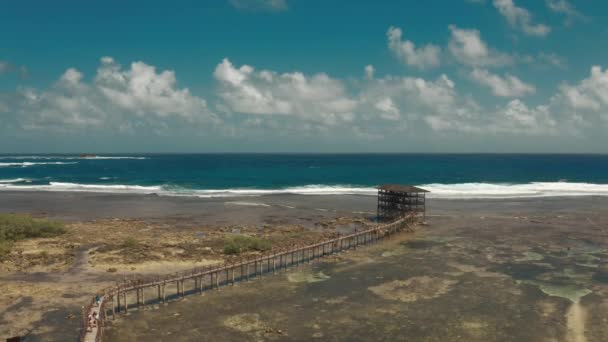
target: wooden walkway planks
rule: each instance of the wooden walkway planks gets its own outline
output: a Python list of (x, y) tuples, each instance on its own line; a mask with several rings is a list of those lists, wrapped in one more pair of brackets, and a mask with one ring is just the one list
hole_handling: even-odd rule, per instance
[[(84, 312), (84, 325), (80, 341), (101, 341), (106, 315), (111, 315), (113, 320), (119, 312), (127, 312), (130, 308), (143, 306), (153, 303), (161, 303), (173, 298), (180, 298), (188, 294), (201, 293), (212, 290), (218, 290), (223, 286), (233, 285), (237, 282), (248, 281), (252, 278), (260, 278), (265, 274), (274, 274), (278, 271), (285, 270), (289, 267), (307, 263), (322, 257), (372, 243), (406, 229), (411, 229), (418, 219), (418, 215), (409, 215), (390, 223), (381, 225), (370, 229), (309, 245), (281, 251), (274, 251), (268, 254), (234, 263), (226, 263), (222, 266), (199, 268), (149, 279), (139, 279), (123, 283), (105, 290), (98, 308), (91, 304)], [(92, 313), (95, 309), (99, 309), (99, 324), (87, 333), (87, 316)], [(188, 280), (192, 285), (187, 292), (185, 284)], [(145, 296), (146, 290), (155, 294), (150, 297)], [(168, 289), (174, 289), (174, 293), (169, 293)]]

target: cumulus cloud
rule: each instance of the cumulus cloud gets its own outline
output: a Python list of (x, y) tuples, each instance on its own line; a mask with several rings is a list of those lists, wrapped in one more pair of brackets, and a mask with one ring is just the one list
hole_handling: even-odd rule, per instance
[(171, 70), (157, 73), (154, 67), (141, 62), (132, 63), (130, 68), (124, 70), (111, 57), (104, 57), (93, 82), (84, 82), (84, 74), (73, 68), (68, 68), (50, 88), (42, 91), (32, 88), (20, 88), (15, 99), (18, 114), (17, 118), (23, 129), (43, 129), (70, 130), (75, 127), (85, 128), (98, 127), (121, 129), (140, 126), (159, 128), (167, 127), (169, 118), (176, 118), (187, 123), (202, 122), (211, 123), (219, 120), (208, 108), (204, 100), (190, 94), (187, 88), (177, 89), (175, 75)]
[[(558, 126), (548, 106), (529, 107), (522, 101), (517, 99), (496, 108), (484, 108), (471, 97), (459, 93), (455, 82), (444, 74), (434, 79), (388, 75), (381, 78), (373, 77), (368, 73), (348, 86), (344, 81), (331, 78), (325, 74), (307, 75), (298, 72), (284, 73), (267, 70), (258, 70), (248, 65), (236, 66), (225, 58), (216, 68), (214, 74), (218, 84), (218, 94), (230, 111), (251, 117), (247, 121), (251, 127), (269, 127), (270, 123), (283, 130), (306, 125), (308, 131), (327, 132), (330, 127), (350, 127), (357, 136), (375, 136), (382, 132), (390, 134), (407, 129), (416, 129), (417, 133), (426, 130), (437, 132), (464, 132), (478, 135), (493, 134), (518, 134), (533, 135), (552, 134)], [(484, 69), (474, 69), (472, 73), (498, 96), (515, 97), (533, 93), (536, 89), (511, 75), (497, 76)]]
[(513, 0), (493, 0), (493, 4), (506, 19), (510, 26), (520, 30), (526, 34), (532, 36), (537, 36), (542, 37), (548, 35), (552, 29), (548, 26), (543, 24), (537, 24), (533, 22), (531, 13), (527, 9), (516, 6)]
[(177, 81), (174, 72), (167, 70), (157, 73), (155, 67), (142, 62), (133, 62), (129, 70), (122, 70), (120, 65), (115, 62), (111, 57), (103, 57), (101, 66), (98, 70), (95, 81), (95, 85), (111, 103), (125, 111), (141, 116), (146, 115), (156, 115), (161, 117), (174, 116), (180, 116), (189, 120), (195, 120), (201, 113), (208, 114), (206, 101), (192, 95), (187, 88), (178, 89), (176, 85)]
[(415, 67), (421, 69), (426, 69), (436, 67), (440, 65), (440, 58), (441, 48), (435, 45), (430, 44), (417, 48), (414, 43), (408, 40), (402, 41), (402, 29), (395, 27), (390, 27), (387, 32), (388, 43), (388, 47), (397, 58), (406, 65)]
[(516, 132), (530, 135), (549, 134), (553, 134), (556, 132), (557, 124), (550, 111), (548, 106), (544, 105), (530, 108), (519, 99), (511, 100), (504, 108), (499, 110), (496, 124), (492, 126), (497, 132)]
[(608, 110), (608, 69), (604, 70), (599, 66), (592, 66), (589, 78), (583, 79), (578, 85), (573, 85), (563, 84), (560, 88), (560, 92), (556, 99), (566, 103), (571, 109), (576, 110), (595, 112), (597, 113), (602, 112), (605, 114)]
[(379, 112), (381, 117), (388, 120), (398, 120), (400, 117), (400, 111), (395, 105), (393, 101), (390, 97), (385, 97), (376, 102), (374, 106)]
[(236, 8), (241, 10), (264, 11), (280, 11), (287, 10), (288, 6), (286, 0), (229, 0), (229, 3)]
[(535, 93), (536, 89), (533, 85), (528, 84), (522, 81), (518, 78), (507, 73), (504, 77), (489, 72), (488, 70), (475, 68), (470, 75), (473, 80), (482, 85), (489, 87), (494, 95), (502, 97), (520, 97), (526, 95)]
[(451, 35), (448, 45), (448, 49), (455, 59), (462, 64), (474, 67), (495, 67), (513, 64), (514, 60), (512, 56), (502, 53), (490, 48), (481, 38), (480, 31), (473, 29), (462, 29), (450, 24), (449, 28)]
[(261, 114), (288, 115), (298, 117), (305, 120), (318, 121), (328, 124), (334, 124), (341, 121), (351, 121), (353, 117), (353, 112), (357, 105), (357, 101), (349, 96), (342, 81), (330, 77), (324, 73), (307, 76), (300, 72), (282, 73), (266, 70), (257, 71), (252, 67), (246, 64), (236, 68), (228, 59), (224, 59), (216, 68), (214, 72), (215, 79), (219, 82), (219, 95), (230, 109), (235, 112), (247, 114)]

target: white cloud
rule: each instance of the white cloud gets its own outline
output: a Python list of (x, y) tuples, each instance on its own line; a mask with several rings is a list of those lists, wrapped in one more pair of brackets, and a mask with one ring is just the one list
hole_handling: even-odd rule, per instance
[(520, 97), (526, 95), (535, 93), (536, 89), (533, 85), (528, 84), (522, 81), (518, 78), (507, 73), (504, 77), (491, 73), (484, 69), (477, 69), (477, 68), (472, 71), (470, 75), (472, 79), (482, 85), (489, 87), (494, 95), (504, 97)]
[(41, 91), (31, 88), (21, 88), (18, 92), (16, 100), (18, 114), (17, 118), (23, 129), (53, 129), (63, 131), (69, 131), (76, 127), (84, 128), (91, 127), (115, 128), (123, 131), (127, 128), (147, 127), (161, 130), (168, 127), (168, 119), (175, 118), (190, 123), (217, 123), (217, 117), (208, 109), (205, 100), (191, 95), (187, 88), (177, 89), (174, 72), (170, 71), (156, 72), (155, 68), (142, 62), (133, 63), (130, 69), (124, 70), (110, 57), (104, 57), (93, 82), (85, 83), (83, 74), (74, 68), (69, 68), (49, 89)]
[(549, 26), (542, 24), (537, 24), (533, 23), (532, 16), (530, 12), (524, 8), (516, 6), (513, 0), (493, 0), (494, 5), (502, 15), (506, 18), (508, 23), (513, 27), (518, 29), (528, 35), (535, 36), (545, 36), (549, 34), (551, 30)]
[(259, 11), (259, 10), (266, 11), (282, 11), (287, 9), (288, 7), (286, 0), (229, 0), (229, 3), (237, 9)]
[(440, 47), (432, 44), (428, 44), (422, 47), (416, 48), (415, 44), (408, 40), (402, 41), (402, 29), (391, 26), (387, 32), (388, 46), (395, 56), (406, 65), (415, 67), (421, 69), (426, 69), (436, 67), (440, 65), (440, 55), (441, 51)]
[(400, 118), (400, 114), (399, 110), (395, 105), (390, 97), (386, 97), (375, 103), (374, 107), (380, 111), (380, 116), (385, 119), (390, 120), (397, 120)]
[(198, 115), (207, 111), (206, 101), (192, 95), (187, 88), (177, 89), (176, 85), (177, 81), (174, 72), (167, 70), (157, 73), (155, 67), (141, 62), (133, 62), (129, 70), (123, 70), (111, 57), (103, 57), (101, 66), (97, 71), (95, 84), (112, 104), (126, 111), (134, 113), (140, 116), (145, 115), (156, 115), (161, 117), (172, 116), (180, 116), (189, 120), (195, 120)]
[(578, 19), (583, 20), (587, 18), (578, 11), (577, 11), (573, 5), (566, 0), (546, 0), (547, 7), (552, 11), (558, 13), (564, 14), (566, 17), (566, 23), (567, 25), (571, 24), (574, 20)]
[(257, 71), (249, 65), (244, 65), (238, 68), (233, 65), (228, 59), (224, 59), (215, 69), (214, 76), (220, 84), (219, 96), (223, 99), (231, 110), (239, 113), (250, 114), (272, 114), (296, 116), (302, 119), (323, 122), (327, 124), (334, 124), (340, 121), (351, 121), (353, 117), (353, 111), (358, 103), (348, 95), (344, 84), (339, 80), (334, 79), (323, 73), (307, 76), (300, 72), (281, 73), (265, 70)]
[(367, 79), (373, 79), (374, 77), (375, 71), (375, 67), (374, 69), (373, 65), (368, 65), (364, 67), (365, 77)]
[(451, 37), (448, 46), (450, 52), (458, 62), (468, 66), (477, 67), (494, 67), (508, 65), (513, 63), (513, 57), (490, 48), (481, 38), (479, 31), (474, 29), (462, 29), (450, 24)]
[(508, 132), (532, 135), (555, 134), (557, 124), (550, 112), (548, 106), (544, 105), (530, 108), (518, 98), (509, 102), (505, 108), (499, 110), (499, 115), (496, 122), (492, 128), (499, 132)]
[(561, 100), (567, 104), (571, 109), (576, 110), (589, 111), (593, 112), (608, 111), (608, 69), (604, 70), (599, 66), (593, 66), (589, 77), (583, 80), (577, 85), (572, 86), (567, 84), (560, 85), (560, 92), (556, 100)]

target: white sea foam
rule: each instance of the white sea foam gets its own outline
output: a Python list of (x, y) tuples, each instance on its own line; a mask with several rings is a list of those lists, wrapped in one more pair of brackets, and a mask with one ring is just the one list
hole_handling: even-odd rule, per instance
[(30, 160), (66, 160), (89, 159), (98, 159), (102, 160), (109, 159), (137, 159), (135, 160), (149, 159), (149, 157), (133, 156), (60, 156), (62, 155), (54, 156), (50, 155), (40, 156), (33, 155), (29, 156), (25, 155), (23, 156), (0, 156), (0, 159)]
[(122, 159), (128, 159), (139, 160), (150, 159), (147, 157), (139, 157), (121, 156), (93, 156), (89, 157), (75, 157), (71, 159), (84, 159), (103, 160)]
[(15, 179), (0, 179), (0, 184), (12, 183), (27, 182), (30, 180), (23, 178), (17, 178)]
[[(53, 182), (47, 185), (21, 185), (15, 180), (0, 181), (0, 190), (74, 191), (79, 192), (128, 193), (150, 194), (154, 193), (159, 195), (209, 198), (220, 197), (248, 197), (268, 195), (294, 194), (301, 195), (360, 195), (375, 196), (377, 192), (376, 188), (370, 187), (334, 186), (312, 185), (279, 189), (225, 189), (203, 190), (177, 188), (173, 186), (106, 185)], [(456, 184), (432, 184), (420, 185), (420, 187), (431, 192), (426, 195), (431, 198), (516, 198), (562, 196), (608, 196), (608, 184), (575, 183), (561, 182), (533, 182), (535, 183), (517, 184), (468, 183)], [(239, 205), (259, 205), (264, 203), (246, 202), (230, 202)]]
[(431, 184), (421, 185), (422, 188), (430, 191), (427, 197), (434, 198), (502, 198), (535, 197), (566, 196), (608, 196), (608, 184), (577, 183), (567, 182), (532, 182), (534, 183), (516, 184), (469, 183), (455, 184)]
[(77, 164), (77, 162), (10, 162), (6, 163), (2, 162), (1, 164), (0, 162), (0, 167), (29, 167), (39, 165), (60, 165)]
[(24, 190), (47, 191), (55, 191), (60, 192), (64, 191), (85, 192), (123, 193), (139, 193), (146, 194), (157, 193), (163, 191), (162, 187), (158, 186), (148, 186), (126, 185), (105, 185), (83, 184), (57, 182), (51, 182), (47, 185), (24, 185), (4, 184), (0, 184), (0, 189), (11, 190)]

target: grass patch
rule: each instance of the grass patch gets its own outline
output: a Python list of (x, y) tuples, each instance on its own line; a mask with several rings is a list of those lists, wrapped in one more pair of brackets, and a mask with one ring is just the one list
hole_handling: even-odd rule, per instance
[(256, 237), (247, 236), (243, 235), (237, 235), (229, 238), (225, 241), (224, 248), (224, 254), (235, 254), (237, 255), (243, 252), (252, 251), (267, 251), (271, 249), (272, 245), (270, 241)]
[(54, 237), (65, 233), (66, 231), (64, 224), (60, 222), (40, 219), (35, 219), (28, 215), (14, 214), (0, 214), (0, 261), (9, 253), (14, 242), (29, 238), (43, 238)]

